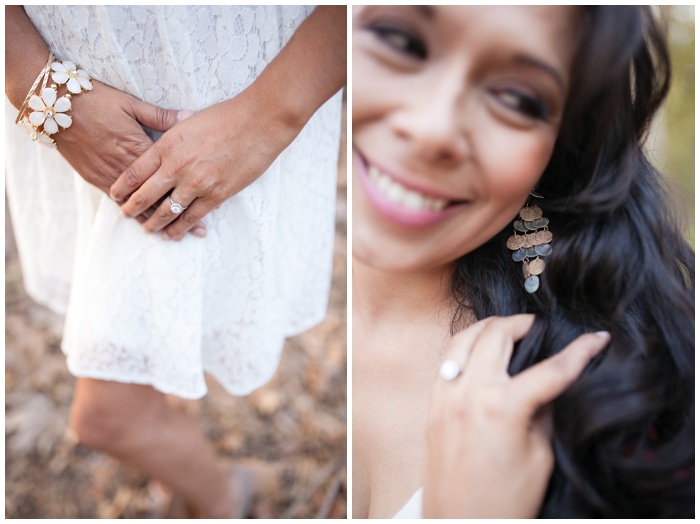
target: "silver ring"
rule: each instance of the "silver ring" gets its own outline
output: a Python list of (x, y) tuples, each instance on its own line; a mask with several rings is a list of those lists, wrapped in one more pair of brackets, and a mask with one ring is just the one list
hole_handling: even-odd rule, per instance
[(179, 214), (183, 211), (188, 208), (188, 206), (184, 206), (174, 201), (170, 195), (168, 197), (171, 204), (170, 207), (171, 212), (175, 214)]
[(446, 360), (441, 364), (439, 371), (440, 377), (447, 381), (450, 381), (454, 380), (461, 375), (462, 371), (460, 365), (457, 361), (453, 360)]

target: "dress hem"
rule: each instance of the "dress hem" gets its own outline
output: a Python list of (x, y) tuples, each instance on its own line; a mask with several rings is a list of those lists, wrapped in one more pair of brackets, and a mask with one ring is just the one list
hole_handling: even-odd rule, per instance
[[(155, 380), (150, 377), (126, 377), (120, 374), (102, 370), (95, 370), (83, 368), (72, 362), (68, 353), (67, 355), (67, 366), (70, 373), (77, 378), (87, 378), (124, 383), (150, 386), (164, 394), (177, 396), (184, 399), (197, 400), (205, 397), (209, 389), (204, 385), (203, 391), (190, 394), (185, 394)], [(259, 380), (253, 381), (251, 387), (239, 388), (228, 385), (214, 369), (203, 366), (203, 372), (210, 375), (228, 394), (238, 397), (243, 397), (249, 395), (269, 382), (278, 371), (281, 358), (278, 358), (275, 366)], [(326, 312), (320, 317), (299, 325), (289, 331), (285, 338), (296, 336), (320, 324), (326, 318)]]

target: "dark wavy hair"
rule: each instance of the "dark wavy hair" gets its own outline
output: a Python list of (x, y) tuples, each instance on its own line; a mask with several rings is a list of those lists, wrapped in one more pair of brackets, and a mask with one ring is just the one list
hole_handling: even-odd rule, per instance
[(460, 328), (470, 312), (478, 318), (527, 312), (536, 314), (536, 322), (527, 337), (517, 346), (508, 371), (513, 375), (556, 353), (583, 332), (606, 330), (613, 335), (609, 348), (596, 357), (577, 381), (553, 404), (555, 467), (539, 517), (547, 518), (669, 518), (694, 516), (694, 254), (678, 227), (663, 179), (646, 157), (642, 145), (651, 119), (668, 92), (670, 64), (664, 33), (649, 7), (588, 6), (583, 13), (568, 102), (557, 143), (537, 189), (545, 198), (537, 202), (549, 219), (554, 238), (539, 290), (531, 295), (524, 291), (520, 265), (513, 262), (504, 244), (513, 231), (510, 225), (492, 240), (457, 261), (452, 282), (453, 295), (461, 305), (453, 322), (453, 331)]

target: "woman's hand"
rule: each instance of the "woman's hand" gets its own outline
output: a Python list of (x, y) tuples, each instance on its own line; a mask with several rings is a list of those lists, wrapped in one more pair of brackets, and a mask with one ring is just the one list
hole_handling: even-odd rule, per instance
[[(153, 144), (140, 125), (164, 132), (192, 111), (171, 111), (152, 106), (120, 91), (93, 80), (93, 91), (72, 97), (71, 127), (53, 135), (59, 151), (86, 181), (106, 193), (122, 171)], [(33, 81), (45, 65), (49, 54), (48, 48), (26, 14), (22, 6), (5, 6), (6, 25), (5, 82), (6, 94), (12, 104), (19, 109)], [(206, 229), (200, 222), (193, 232), (199, 236), (205, 236)], [(142, 223), (154, 210), (146, 210), (137, 219)]]
[[(143, 224), (144, 231), (153, 232), (166, 228), (161, 236), (167, 239), (179, 239), (198, 221), (223, 202), (255, 181), (290, 143), (296, 134), (276, 121), (275, 104), (265, 104), (255, 96), (254, 89), (250, 88), (233, 99), (212, 106), (190, 117), (167, 132), (125, 171), (111, 189), (111, 197), (118, 201), (127, 200), (121, 206), (125, 216), (136, 217), (162, 200), (155, 213)], [(173, 201), (189, 208), (177, 215), (171, 211), (169, 198), (163, 198), (169, 194)]]
[[(111, 196), (119, 202), (128, 199), (122, 206), (124, 215), (135, 217), (161, 200), (156, 212), (143, 226), (146, 231), (162, 231), (163, 238), (180, 239), (200, 218), (257, 179), (293, 140), (318, 108), (346, 83), (346, 8), (342, 6), (318, 6), (302, 24), (287, 44), (249, 87), (233, 99), (217, 104), (198, 113), (168, 131), (159, 141), (124, 172), (112, 187)], [(176, 215), (170, 208), (169, 194), (173, 201), (189, 208)]]
[[(108, 194), (111, 186), (123, 171), (136, 159), (153, 146), (153, 142), (141, 125), (160, 131), (166, 131), (179, 121), (193, 113), (189, 111), (178, 111), (162, 109), (139, 100), (132, 96), (94, 80), (93, 91), (72, 96), (72, 124), (70, 128), (62, 130), (53, 136), (59, 152), (87, 182)], [(135, 217), (139, 222), (143, 222), (153, 214), (153, 209), (145, 209)], [(199, 223), (194, 233), (203, 237), (206, 231), (203, 223)]]
[(608, 344), (611, 336), (605, 332), (582, 335), (556, 355), (512, 377), (508, 375), (507, 368), (515, 342), (524, 337), (534, 321), (534, 315), (517, 315), (509, 317), (484, 319), (453, 337), (446, 358), (458, 362), (463, 370), (455, 380), (449, 381), (440, 378), (434, 389), (428, 425), (424, 501), (424, 518), (534, 518), (538, 514), (554, 464), (554, 456), (551, 447), (551, 418), (545, 407), (578, 378), (590, 360)]
[(72, 96), (72, 126), (52, 136), (56, 142), (58, 150), (81, 176), (89, 183), (107, 194), (112, 184), (127, 167), (153, 145), (153, 141), (145, 132), (141, 125), (160, 131), (166, 131), (178, 122), (178, 112), (159, 108), (141, 101), (125, 93), (93, 80), (93, 90)]

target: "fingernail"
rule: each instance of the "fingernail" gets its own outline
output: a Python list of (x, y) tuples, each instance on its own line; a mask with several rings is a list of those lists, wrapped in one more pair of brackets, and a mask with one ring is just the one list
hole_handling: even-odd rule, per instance
[(180, 122), (189, 117), (193, 115), (195, 112), (191, 110), (182, 110), (177, 113), (177, 121)]
[(202, 238), (206, 236), (206, 229), (201, 227), (197, 227), (193, 229), (192, 232), (195, 236)]
[(166, 241), (171, 239), (167, 232), (163, 231), (162, 233), (161, 231), (161, 239)]
[(609, 341), (611, 338), (611, 334), (607, 331), (600, 331), (593, 333), (606, 341)]

